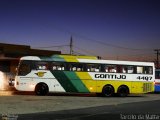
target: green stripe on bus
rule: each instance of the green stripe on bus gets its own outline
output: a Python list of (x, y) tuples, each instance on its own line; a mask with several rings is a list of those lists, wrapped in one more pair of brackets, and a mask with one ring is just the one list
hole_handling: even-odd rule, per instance
[(89, 93), (89, 91), (81, 80), (77, 75), (75, 72), (67, 72), (66, 70), (65, 74), (69, 79), (77, 90), (78, 92)]
[(65, 59), (59, 55), (54, 55), (50, 57), (40, 57), (41, 60), (46, 61), (60, 61), (65, 62)]
[(74, 85), (72, 83), (63, 71), (54, 71), (52, 72), (54, 76), (65, 90), (67, 92), (78, 92)]
[(71, 72), (67, 71), (63, 72), (65, 71), (54, 71), (52, 72), (55, 77), (65, 90), (67, 92), (78, 92), (89, 93), (89, 91), (83, 83), (76, 74), (75, 72)]
[(60, 61), (65, 62), (66, 60), (64, 58), (59, 55), (54, 55), (50, 57), (52, 58), (51, 59), (54, 61)]

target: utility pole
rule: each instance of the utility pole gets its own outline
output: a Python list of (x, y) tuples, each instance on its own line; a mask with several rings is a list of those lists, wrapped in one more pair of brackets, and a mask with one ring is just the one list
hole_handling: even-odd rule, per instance
[(71, 35), (70, 42), (70, 55), (73, 55), (73, 42), (72, 37)]
[(156, 49), (154, 50), (156, 53), (156, 64), (159, 69), (159, 61), (160, 49)]

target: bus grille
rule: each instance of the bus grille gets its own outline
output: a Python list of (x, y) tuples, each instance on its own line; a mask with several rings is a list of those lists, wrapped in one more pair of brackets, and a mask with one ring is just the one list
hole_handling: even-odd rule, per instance
[(152, 83), (144, 83), (143, 86), (143, 92), (152, 92)]

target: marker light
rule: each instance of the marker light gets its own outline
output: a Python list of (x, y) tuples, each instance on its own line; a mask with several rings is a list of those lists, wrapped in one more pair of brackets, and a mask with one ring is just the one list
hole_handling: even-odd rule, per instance
[(90, 87), (90, 90), (93, 90), (93, 87)]

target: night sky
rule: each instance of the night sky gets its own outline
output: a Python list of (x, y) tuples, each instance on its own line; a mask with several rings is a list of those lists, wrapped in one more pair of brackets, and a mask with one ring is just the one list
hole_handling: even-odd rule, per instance
[[(33, 48), (39, 49), (60, 50), (64, 53), (69, 53), (69, 47), (64, 45), (69, 45), (70, 38), (72, 36), (74, 48), (74, 52), (77, 54), (96, 55), (106, 59), (133, 60), (144, 60), (146, 61), (151, 60), (155, 60), (156, 57), (154, 53), (154, 49), (160, 49), (160, 0), (0, 0), (0, 42), (3, 43), (19, 44), (24, 45), (29, 45)], [(62, 47), (55, 47), (60, 46)]]

